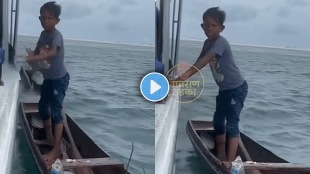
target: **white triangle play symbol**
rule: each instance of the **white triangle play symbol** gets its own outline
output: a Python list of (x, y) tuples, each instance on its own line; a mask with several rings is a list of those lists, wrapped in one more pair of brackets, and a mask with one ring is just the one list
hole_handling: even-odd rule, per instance
[(161, 86), (156, 83), (155, 81), (151, 80), (150, 85), (150, 94), (153, 94), (154, 93), (160, 89), (161, 89)]

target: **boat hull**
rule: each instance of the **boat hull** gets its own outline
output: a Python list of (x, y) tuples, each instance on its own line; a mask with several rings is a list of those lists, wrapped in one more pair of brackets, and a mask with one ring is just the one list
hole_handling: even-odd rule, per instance
[[(213, 126), (211, 121), (188, 120), (186, 129), (187, 133), (195, 149), (198, 153), (202, 160), (208, 170), (208, 173), (221, 174), (230, 174), (229, 171), (224, 168), (220, 160), (218, 160), (214, 154), (214, 131)], [(289, 163), (289, 162), (277, 156), (267, 149), (260, 145), (244, 134), (240, 132), (240, 136), (245, 148), (251, 157), (253, 161), (257, 162), (272, 163)], [(261, 174), (309, 174), (310, 172), (305, 170), (297, 169), (292, 169), (280, 168), (276, 170), (268, 170), (260, 171)], [(239, 145), (238, 149), (237, 154), (241, 157), (243, 161), (247, 161), (244, 153)], [(245, 174), (249, 174), (254, 171), (247, 170)]]
[[(123, 164), (115, 160), (110, 160), (110, 156), (95, 144), (84, 132), (71, 118), (70, 116), (66, 115), (68, 127), (70, 132), (65, 131), (65, 127), (64, 129), (62, 141), (62, 147), (65, 147), (63, 152), (62, 159), (64, 164), (65, 159), (73, 159), (73, 155), (70, 149), (72, 146), (68, 137), (72, 136), (75, 144), (83, 160), (84, 159), (89, 159), (90, 163), (98, 163), (90, 165), (93, 174), (102, 174), (100, 173), (109, 174), (125, 174), (126, 172)], [(38, 117), (37, 103), (20, 103), (20, 123), (25, 134), (28, 143), (32, 152), (34, 158), (41, 174), (48, 174), (49, 172), (46, 168), (43, 160), (42, 155), (50, 151), (52, 147), (44, 146), (39, 146), (35, 144), (34, 139), (44, 139), (44, 129), (35, 126), (32, 121), (34, 117)], [(64, 169), (73, 173), (80, 173), (78, 167), (71, 166), (67, 164), (67, 167), (65, 164)], [(95, 159), (108, 159), (110, 162), (107, 164), (100, 163)]]

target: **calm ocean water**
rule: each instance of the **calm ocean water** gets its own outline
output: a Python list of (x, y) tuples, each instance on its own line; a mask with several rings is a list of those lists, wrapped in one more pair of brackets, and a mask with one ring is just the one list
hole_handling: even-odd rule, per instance
[[(154, 173), (154, 143), (155, 135), (154, 126), (154, 104), (146, 101), (140, 94), (139, 88), (139, 84), (142, 77), (154, 69), (154, 47), (92, 42), (71, 40), (65, 40), (65, 61), (71, 77), (69, 88), (64, 102), (64, 106), (67, 112), (78, 124), (94, 141), (98, 145), (113, 157), (127, 165), (131, 150), (131, 142), (134, 142), (134, 150), (132, 159), (130, 163), (130, 172), (136, 174), (144, 174), (143, 170), (148, 174)], [(16, 136), (16, 146), (14, 156), (14, 168), (12, 172), (15, 174), (34, 174), (38, 173), (28, 145), (21, 129), (18, 129)], [(19, 36), (18, 42), (17, 55), (25, 55), (25, 47), (35, 48), (37, 37), (23, 36)], [(16, 59), (23, 59), (21, 56)]]
[[(233, 45), (232, 48), (234, 56), (238, 66), (249, 85), (249, 91), (241, 117), (240, 127), (241, 131), (277, 155), (291, 162), (302, 163), (309, 166), (310, 158), (310, 99), (310, 51), (294, 50)], [(204, 167), (198, 155), (195, 151), (186, 133), (186, 124), (187, 120), (199, 117), (206, 120), (212, 120), (213, 115), (215, 108), (215, 100), (218, 90), (213, 78), (209, 67), (202, 70), (205, 77), (205, 87), (203, 93), (198, 99), (191, 103), (187, 104), (182, 104), (178, 132), (178, 141), (176, 157), (177, 174), (204, 174), (208, 173)], [(180, 62), (194, 63), (201, 50), (202, 42), (192, 41), (182, 41), (180, 48)]]
[[(108, 152), (113, 157), (127, 164), (131, 148), (131, 142), (134, 142), (135, 149), (131, 163), (130, 171), (135, 174), (143, 174), (143, 167), (147, 174), (154, 173), (154, 104), (146, 101), (141, 96), (139, 90), (139, 82), (144, 75), (153, 70), (154, 64), (154, 47), (102, 43), (66, 40), (66, 63), (71, 76), (70, 84), (64, 104), (67, 112), (78, 124), (100, 147)], [(234, 45), (232, 47), (236, 62), (249, 85), (249, 93), (241, 117), (240, 130), (279, 156), (289, 161), (309, 165), (310, 157), (310, 121), (308, 117), (310, 113), (310, 72), (308, 68), (310, 64), (310, 51), (243, 46)], [(198, 99), (191, 103), (182, 105), (179, 124), (178, 143), (176, 158), (176, 174), (203, 174), (208, 173), (203, 166), (188, 137), (185, 130), (186, 120), (200, 117), (211, 121), (215, 107), (215, 97), (217, 93), (217, 87), (208, 67), (202, 70), (205, 77), (205, 88), (203, 93)], [(23, 173), (28, 174), (38, 173), (32, 156), (22, 130), (18, 129), (16, 135), (16, 146), (14, 156), (15, 167), (12, 173), (17, 174)], [(180, 62), (184, 61), (192, 64), (200, 52), (202, 43), (194, 41), (182, 41), (180, 48)], [(37, 38), (20, 36), (18, 44), (17, 55), (25, 55), (25, 46), (34, 48)]]

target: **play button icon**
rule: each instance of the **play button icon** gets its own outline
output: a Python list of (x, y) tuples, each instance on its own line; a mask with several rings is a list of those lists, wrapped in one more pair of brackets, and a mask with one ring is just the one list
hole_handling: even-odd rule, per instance
[(150, 94), (152, 94), (156, 92), (160, 89), (161, 89), (161, 86), (156, 83), (155, 81), (151, 80), (151, 83)]
[(167, 78), (163, 75), (159, 73), (153, 72), (148, 74), (142, 79), (142, 80), (140, 84), (140, 90), (143, 96), (148, 100), (154, 102), (160, 101), (166, 97), (169, 91), (169, 84)]

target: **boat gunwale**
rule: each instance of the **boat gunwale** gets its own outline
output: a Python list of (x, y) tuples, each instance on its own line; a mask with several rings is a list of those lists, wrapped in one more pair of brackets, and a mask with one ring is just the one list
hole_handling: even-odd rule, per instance
[[(37, 165), (40, 172), (41, 173), (48, 173), (48, 172), (43, 162), (43, 159), (41, 158), (41, 154), (38, 146), (36, 145), (35, 145), (34, 141), (31, 141), (31, 139), (33, 139), (28, 121), (27, 122), (27, 117), (25, 112), (23, 102), (20, 102), (20, 113), (19, 115), (20, 121), (24, 134), (26, 137), (28, 145), (30, 145), (30, 147), (32, 154), (33, 155)], [(42, 160), (39, 160), (40, 159)]]
[[(205, 147), (199, 136), (195, 130), (193, 124), (194, 123), (190, 121), (192, 120), (189, 120), (186, 127), (187, 133), (196, 151), (198, 151), (199, 156), (203, 158), (209, 165), (209, 166), (213, 171), (214, 172), (218, 174), (231, 174), (227, 171), (218, 170), (220, 169), (218, 168), (222, 166), (220, 161), (211, 153), (209, 149), (205, 148)], [(202, 151), (202, 149), (207, 149), (204, 151)]]

